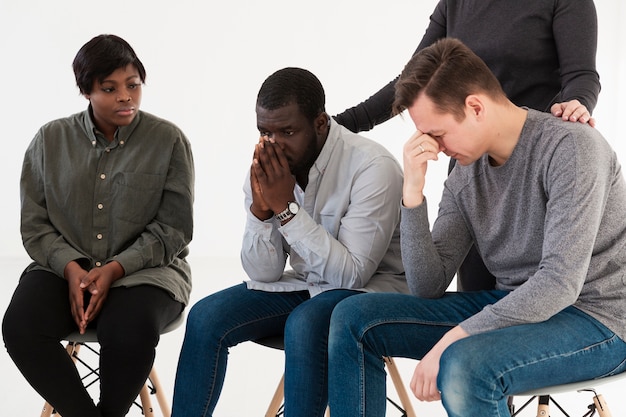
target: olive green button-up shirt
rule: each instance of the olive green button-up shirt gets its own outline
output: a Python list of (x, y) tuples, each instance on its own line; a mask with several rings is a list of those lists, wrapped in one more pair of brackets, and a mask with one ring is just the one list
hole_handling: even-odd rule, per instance
[(21, 178), (21, 232), (25, 249), (34, 262), (26, 270), (46, 269), (62, 277), (67, 263), (75, 259), (87, 270), (114, 260), (120, 262), (126, 275), (112, 286), (152, 285), (168, 290), (177, 301), (187, 304), (191, 287), (191, 272), (185, 258), (192, 238), (194, 173), (193, 159), (190, 144), (182, 131), (173, 124), (141, 111), (129, 126), (120, 127), (110, 143), (98, 132), (87, 109), (83, 112), (48, 123), (40, 129), (26, 151)]

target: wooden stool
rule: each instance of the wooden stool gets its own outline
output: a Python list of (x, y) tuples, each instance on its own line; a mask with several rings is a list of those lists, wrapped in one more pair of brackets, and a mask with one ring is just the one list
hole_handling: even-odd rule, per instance
[(512, 397), (509, 400), (509, 406), (512, 417), (516, 416), (537, 397), (538, 401), (537, 417), (550, 417), (550, 403), (553, 403), (566, 417), (570, 417), (561, 406), (554, 400), (553, 395), (574, 391), (583, 392), (587, 391), (593, 393), (592, 403), (588, 407), (588, 412), (582, 416), (587, 417), (593, 416), (597, 412), (600, 417), (613, 417), (602, 395), (596, 393), (595, 387), (619, 381), (626, 382), (626, 372), (621, 373), (613, 376), (586, 381), (548, 387), (521, 393), (515, 395), (520, 396), (528, 396), (532, 397), (517, 410), (514, 409)]
[[(400, 401), (401, 405), (397, 404), (389, 398), (386, 399), (397, 408), (402, 413), (402, 417), (416, 417), (414, 410), (401, 377), (395, 363), (391, 357), (385, 357), (384, 359), (387, 371), (391, 378)], [(284, 374), (283, 374), (267, 409), (264, 417), (280, 417), (282, 413), (284, 394)], [(255, 343), (276, 349), (284, 350), (283, 336), (276, 336), (274, 337), (268, 337), (256, 340)], [(325, 417), (329, 417), (329, 409), (327, 408)]]
[[(82, 378), (86, 388), (96, 383), (99, 379), (99, 368), (90, 366), (87, 362), (81, 359), (79, 355), (81, 348), (85, 348), (97, 356), (100, 352), (87, 344), (98, 342), (96, 330), (92, 329), (88, 329), (83, 335), (77, 332), (71, 334), (64, 339), (68, 342), (66, 349), (68, 353), (72, 358), (75, 364), (81, 363), (88, 371)], [(171, 417), (171, 410), (167, 398), (163, 390), (154, 367), (153, 367), (146, 382), (140, 392), (139, 397), (141, 404), (134, 403), (142, 409), (142, 412), (145, 417), (155, 417), (154, 409), (150, 397), (151, 393), (155, 395), (162, 415), (164, 417)], [(161, 334), (165, 334), (178, 328), (184, 322), (184, 315), (182, 314), (166, 327)], [(46, 401), (39, 417), (49, 417), (53, 414), (61, 417), (47, 401)]]

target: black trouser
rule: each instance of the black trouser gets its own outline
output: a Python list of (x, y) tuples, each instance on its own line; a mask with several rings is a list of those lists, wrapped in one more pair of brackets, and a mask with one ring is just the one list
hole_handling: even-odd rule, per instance
[[(494, 289), (496, 281), (494, 276), (488, 271), (480, 255), (476, 249), (475, 245), (473, 245), (457, 272), (457, 291), (467, 291), (490, 290)], [(448, 173), (451, 172), (456, 163), (455, 159), (451, 157), (449, 165)]]
[(97, 329), (100, 348), (100, 399), (97, 407), (84, 387), (76, 368), (60, 341), (77, 328), (70, 311), (68, 283), (63, 279), (46, 271), (31, 271), (22, 276), (4, 317), (2, 328), (5, 345), (9, 354), (31, 386), (64, 417), (121, 417), (126, 415), (150, 373), (161, 331), (182, 312), (183, 305), (172, 298), (166, 291), (148, 284), (129, 288), (121, 287), (111, 288), (100, 314), (88, 327)]

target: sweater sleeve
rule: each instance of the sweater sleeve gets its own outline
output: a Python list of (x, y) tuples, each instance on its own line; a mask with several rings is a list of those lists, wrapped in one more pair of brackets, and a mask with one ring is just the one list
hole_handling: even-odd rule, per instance
[(451, 282), (459, 266), (466, 255), (473, 241), (463, 219), (454, 202), (451, 194), (448, 190), (444, 190), (438, 216), (431, 233), (429, 226), (427, 204), (426, 199), (421, 205), (410, 209), (403, 206), (401, 216), (401, 253), (407, 281), (411, 294), (425, 298), (437, 298), (442, 296)]
[(398, 77), (395, 78), (376, 93), (364, 101), (357, 105), (348, 109), (333, 117), (337, 122), (355, 133), (363, 131), (369, 131), (377, 125), (389, 120), (392, 116), (391, 111), (394, 99), (394, 87)]
[(597, 35), (598, 34), (596, 9), (592, 0), (586, 0), (575, 2), (567, 0), (556, 1), (556, 8), (553, 21), (553, 29), (560, 66), (561, 90), (556, 102), (563, 102), (578, 99), (591, 112), (595, 108), (600, 90), (599, 76), (596, 69)]
[[(392, 108), (395, 91), (394, 86), (399, 76), (388, 83), (377, 92), (364, 101), (357, 105), (348, 109), (333, 117), (337, 122), (353, 132), (369, 131), (377, 125), (389, 120), (392, 116)], [(413, 54), (430, 45), (437, 40), (446, 36), (446, 7), (445, 0), (441, 0), (434, 11), (430, 18), (430, 23), (419, 45)]]

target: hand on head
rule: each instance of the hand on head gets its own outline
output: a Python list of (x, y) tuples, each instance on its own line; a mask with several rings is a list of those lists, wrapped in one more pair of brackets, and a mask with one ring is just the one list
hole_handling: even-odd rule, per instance
[(404, 172), (403, 195), (403, 204), (407, 207), (414, 207), (420, 205), (423, 200), (423, 190), (425, 183), (425, 178), (428, 160), (438, 160), (438, 154), (440, 151), (440, 147), (437, 141), (430, 136), (418, 130), (409, 139), (405, 144), (403, 150)]

